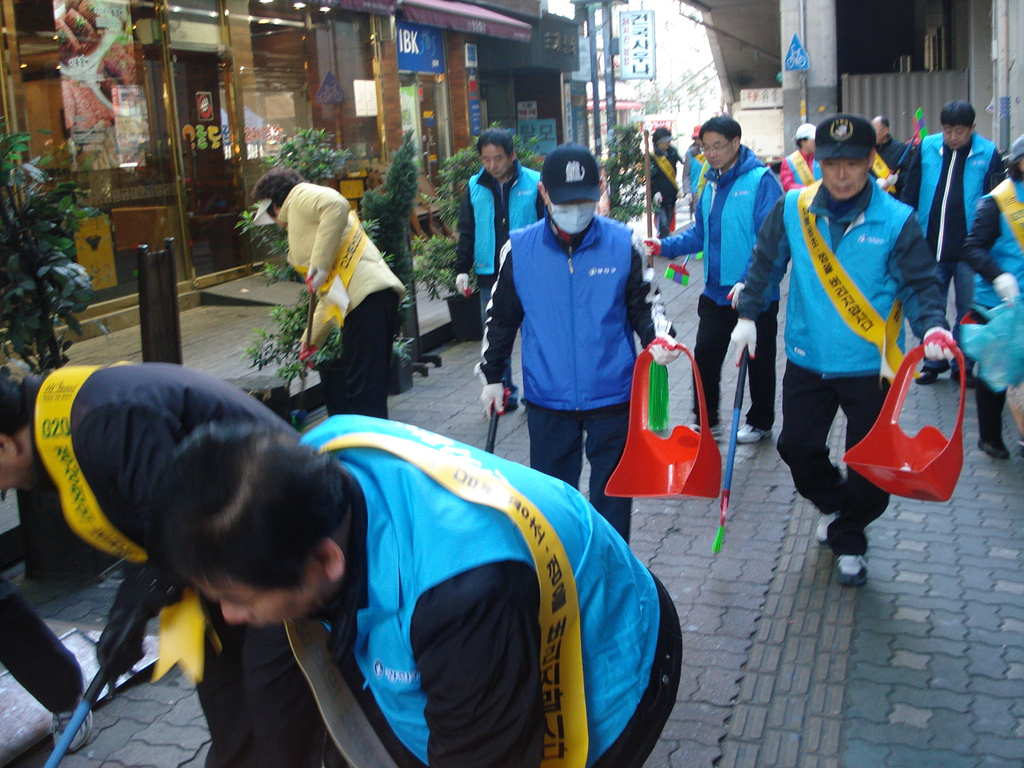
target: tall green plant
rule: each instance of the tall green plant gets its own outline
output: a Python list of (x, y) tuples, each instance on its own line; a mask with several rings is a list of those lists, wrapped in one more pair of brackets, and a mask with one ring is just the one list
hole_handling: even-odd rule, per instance
[(350, 154), (350, 150), (341, 150), (334, 146), (331, 135), (322, 129), (300, 129), (295, 136), (282, 143), (280, 151), (277, 155), (269, 159), (267, 163), (268, 167), (287, 167), (298, 171), (309, 183), (320, 183), (334, 178), (344, 167)]
[(55, 180), (38, 165), (39, 159), (24, 160), (29, 148), (29, 133), (6, 132), (6, 122), (0, 119), (0, 277), (0, 336), (6, 356), (16, 355), (33, 373), (61, 367), (69, 360), (66, 353), (72, 342), (65, 338), (64, 326), (80, 334), (82, 329), (75, 315), (85, 310), (95, 297), (88, 272), (76, 262), (75, 236), (81, 220), (96, 212), (79, 204), (82, 193), (74, 182)]
[(362, 210), (364, 217), (375, 221), (376, 233), (375, 244), (385, 257), (392, 271), (405, 284), (410, 295), (414, 292), (412, 257), (410, 242), (410, 218), (419, 187), (419, 173), (416, 163), (416, 148), (411, 131), (405, 135), (402, 145), (392, 154), (390, 168), (381, 187), (366, 192), (362, 201)]
[(646, 210), (646, 192), (644, 174), (644, 157), (642, 145), (642, 135), (637, 124), (613, 127), (609, 149), (608, 158), (605, 163), (610, 205), (610, 217), (623, 222), (628, 222), (643, 216)]

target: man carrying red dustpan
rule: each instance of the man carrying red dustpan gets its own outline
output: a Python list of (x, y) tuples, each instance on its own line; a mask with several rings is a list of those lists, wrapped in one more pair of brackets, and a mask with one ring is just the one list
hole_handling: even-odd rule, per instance
[(783, 426), (777, 448), (790, 469), (798, 492), (813, 502), (823, 515), (816, 530), (818, 542), (829, 545), (837, 558), (837, 581), (844, 586), (861, 586), (867, 581), (865, 527), (884, 513), (890, 496), (851, 469), (845, 478), (830, 460), (827, 438), (839, 407), (847, 417), (846, 448), (859, 443), (877, 420), (889, 385), (902, 360), (904, 311), (917, 335), (924, 339), (926, 359), (951, 359), (956, 344), (948, 330), (931, 254), (912, 209), (879, 190), (868, 178), (874, 155), (874, 130), (866, 118), (842, 113), (820, 123), (816, 129), (816, 158), (822, 167), (822, 180), (804, 189), (790, 191), (772, 209), (759, 233), (738, 308), (740, 318), (731, 336), (739, 355), (745, 347), (752, 358), (756, 351), (755, 321), (791, 263), (785, 337), (787, 366), (783, 381)]

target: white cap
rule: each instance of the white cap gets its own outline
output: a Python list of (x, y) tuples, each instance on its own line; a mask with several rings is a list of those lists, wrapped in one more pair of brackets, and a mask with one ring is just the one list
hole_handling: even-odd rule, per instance
[(272, 200), (268, 198), (263, 198), (259, 203), (255, 214), (253, 218), (253, 223), (258, 226), (270, 225), (276, 223), (269, 213), (269, 209), (272, 204)]
[(798, 141), (805, 139), (814, 139), (815, 137), (816, 126), (809, 123), (805, 123), (800, 125), (795, 134), (795, 140)]

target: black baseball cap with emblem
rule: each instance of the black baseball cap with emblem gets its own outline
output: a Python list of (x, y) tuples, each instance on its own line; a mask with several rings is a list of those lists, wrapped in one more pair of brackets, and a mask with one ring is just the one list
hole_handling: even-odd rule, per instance
[(848, 114), (838, 114), (828, 118), (817, 125), (815, 135), (815, 159), (819, 161), (840, 158), (860, 160), (867, 158), (875, 144), (875, 135), (874, 128), (868, 120), (858, 115)]
[(557, 146), (545, 159), (541, 175), (541, 180), (552, 203), (559, 204), (579, 200), (591, 200), (597, 202), (600, 198), (600, 174), (596, 160), (588, 148), (579, 144), (568, 143)]

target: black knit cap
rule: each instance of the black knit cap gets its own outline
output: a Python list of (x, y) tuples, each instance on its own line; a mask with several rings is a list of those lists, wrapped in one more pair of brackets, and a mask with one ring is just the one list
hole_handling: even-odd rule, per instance
[(860, 160), (867, 158), (875, 144), (875, 130), (868, 120), (858, 115), (848, 114), (838, 114), (828, 118), (817, 125), (815, 136), (815, 158), (819, 161), (838, 158), (844, 158)]

